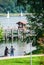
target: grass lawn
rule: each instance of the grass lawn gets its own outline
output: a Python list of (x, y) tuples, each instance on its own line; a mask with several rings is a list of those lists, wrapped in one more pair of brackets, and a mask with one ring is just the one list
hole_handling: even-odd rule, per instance
[[(30, 65), (30, 57), (26, 57), (28, 58), (16, 58), (12, 59), (0, 60), (0, 65)], [(33, 57), (32, 60), (32, 65), (44, 65), (44, 57), (42, 56), (40, 57)]]

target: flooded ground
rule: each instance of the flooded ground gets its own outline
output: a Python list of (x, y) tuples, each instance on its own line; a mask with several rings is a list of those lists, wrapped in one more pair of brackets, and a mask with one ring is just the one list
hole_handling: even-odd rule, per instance
[[(24, 51), (27, 53), (31, 52), (30, 51), (30, 43), (26, 44), (23, 44), (23, 45), (16, 42), (12, 43), (13, 44), (9, 43), (6, 43), (0, 44), (0, 56), (3, 56), (4, 54), (5, 47), (7, 46), (9, 50), (9, 54), (10, 53), (10, 49), (11, 45), (15, 48), (14, 52), (14, 56), (20, 56), (25, 54)], [(36, 49), (37, 48), (32, 46), (32, 51)], [(7, 55), (10, 56), (10, 54)]]
[[(29, 53), (30, 51), (30, 43), (26, 44), (26, 43), (22, 45), (22, 42), (20, 45), (19, 42), (13, 42), (11, 45), (11, 43), (6, 42), (8, 43), (3, 42), (5, 43), (1, 43), (0, 46), (0, 56), (3, 56), (4, 55), (4, 51), (6, 46), (9, 48), (9, 52), (10, 52), (10, 48), (12, 44), (13, 46), (15, 48), (14, 55), (16, 56), (20, 56), (25, 54), (26, 53)], [(7, 29), (12, 28), (17, 29), (18, 27), (18, 25), (16, 23), (20, 21), (28, 22), (27, 21), (27, 20), (26, 16), (13, 16), (8, 18), (4, 16), (5, 17), (1, 16), (0, 17), (0, 26), (1, 26), (5, 29), (9, 28)], [(36, 49), (37, 48), (32, 46), (32, 51)], [(7, 55), (10, 56), (10, 55), (11, 54)], [(25, 53), (23, 52), (25, 51)]]

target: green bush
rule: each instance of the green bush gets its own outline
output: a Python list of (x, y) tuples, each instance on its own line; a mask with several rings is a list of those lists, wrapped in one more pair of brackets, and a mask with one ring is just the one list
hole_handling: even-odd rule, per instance
[(3, 28), (0, 27), (0, 43), (3, 39)]

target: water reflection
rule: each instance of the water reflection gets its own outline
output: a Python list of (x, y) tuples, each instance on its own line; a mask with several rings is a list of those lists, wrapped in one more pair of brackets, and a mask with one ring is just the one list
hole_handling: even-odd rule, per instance
[[(11, 43), (10, 42), (7, 42), (5, 43), (4, 41), (3, 44), (0, 44), (0, 56), (3, 56), (4, 55), (4, 50), (6, 46), (9, 48), (9, 51), (10, 51), (10, 47), (11, 47), (11, 45), (13, 45), (13, 47), (17, 50), (14, 51), (14, 56), (24, 55), (24, 50), (26, 53), (29, 53), (30, 52), (30, 43), (29, 44), (24, 43), (24, 44), (22, 45), (22, 43), (20, 45), (19, 42), (13, 42), (13, 43), (11, 42)], [(27, 19), (26, 16), (22, 16), (22, 17), (21, 16), (18, 17), (18, 16), (16, 16), (14, 17), (14, 16), (11, 17), (8, 19), (6, 17), (0, 17), (0, 24), (3, 26), (4, 29), (6, 28), (7, 29), (7, 28), (11, 28), (11, 27), (16, 29), (18, 28), (18, 25), (16, 23), (20, 21), (27, 21)], [(36, 49), (36, 47), (32, 47), (32, 50), (35, 50)], [(12, 43), (12, 44), (11, 43)], [(8, 55), (9, 56), (9, 55)]]
[[(24, 51), (27, 53), (31, 52), (30, 51), (30, 43), (27, 44), (23, 44), (23, 45), (16, 42), (11, 43), (13, 44), (9, 43), (6, 43), (0, 44), (0, 56), (3, 56), (4, 54), (4, 50), (6, 46), (9, 48), (9, 53), (10, 51), (11, 44), (15, 49), (14, 54), (14, 56), (17, 56), (24, 55)], [(32, 50), (35, 50), (36, 48), (37, 47), (32, 47)], [(7, 55), (10, 56), (10, 54)]]

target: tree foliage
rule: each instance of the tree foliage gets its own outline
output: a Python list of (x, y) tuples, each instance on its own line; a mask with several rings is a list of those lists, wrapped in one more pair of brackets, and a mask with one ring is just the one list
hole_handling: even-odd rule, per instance
[[(43, 8), (44, 3), (43, 0), (35, 0), (33, 1), (31, 0), (30, 3), (31, 8), (28, 8), (27, 12), (28, 10), (29, 14), (31, 12), (33, 14), (26, 16), (28, 17), (29, 25), (31, 20), (32, 29), (35, 31), (36, 35), (37, 33), (36, 40), (33, 40), (33, 46), (34, 44), (37, 48), (38, 49), (42, 50), (43, 53), (44, 49), (44, 35), (43, 37), (44, 33), (44, 6)], [(41, 38), (41, 39), (38, 43), (39, 38)], [(34, 38), (34, 37), (33, 36), (33, 38)], [(42, 41), (41, 42), (41, 40), (42, 40)], [(37, 42), (34, 42), (35, 41)], [(39, 42), (40, 42), (40, 43), (39, 44)]]
[[(39, 12), (37, 11), (41, 12), (42, 10), (43, 8), (44, 10), (44, 1), (42, 0), (0, 0), (0, 13), (5, 13), (9, 10), (11, 13), (20, 12), (22, 9), (23, 12), (27, 11), (27, 8), (29, 13), (29, 8), (30, 10), (30, 12)], [(31, 7), (31, 10), (30, 8)]]
[(3, 39), (3, 30), (4, 29), (0, 28), (0, 41), (4, 40)]

